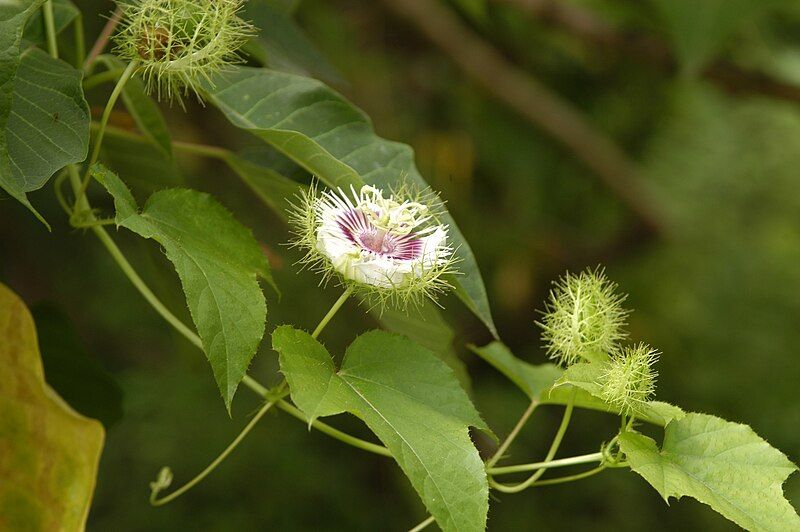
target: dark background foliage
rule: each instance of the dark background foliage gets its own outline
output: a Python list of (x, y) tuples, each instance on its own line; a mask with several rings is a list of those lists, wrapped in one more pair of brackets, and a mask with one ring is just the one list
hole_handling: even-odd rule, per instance
[[(534, 322), (552, 280), (564, 271), (602, 264), (630, 297), (632, 339), (648, 341), (662, 350), (658, 398), (748, 424), (796, 462), (800, 459), (800, 356), (800, 184), (800, 8), (792, 1), (584, 0), (453, 0), (449, 3), (410, 1), (305, 0), (295, 16), (330, 65), (315, 60), (320, 74), (370, 115), (380, 135), (413, 145), (421, 172), (443, 195), (478, 257), (501, 337), (521, 358), (544, 362)], [(109, 432), (89, 526), (97, 530), (404, 530), (425, 517), (424, 508), (393, 462), (344, 446), (282, 415), (268, 415), (222, 468), (190, 493), (161, 509), (148, 506), (148, 485), (162, 465), (171, 465), (180, 483), (206, 465), (245, 424), (258, 403), (242, 389), (228, 418), (205, 360), (150, 309), (94, 240), (70, 228), (48, 190), (32, 196), (54, 229), (50, 234), (13, 200), (0, 202), (0, 278), (36, 309), (48, 379), (75, 407), (102, 420)], [(491, 530), (728, 530), (734, 526), (695, 501), (673, 502), (671, 508), (637, 475), (618, 469), (579, 483), (496, 496), (489, 513)], [(251, 196), (230, 171), (212, 160), (181, 157), (177, 168), (159, 163), (145, 147), (117, 146), (109, 138), (105, 155), (140, 192), (182, 184), (214, 193), (253, 230), (270, 255), (283, 299), (269, 293), (268, 328), (287, 321), (311, 329), (338, 294), (292, 266), (297, 254), (279, 244), (288, 240), (287, 228)], [(472, 376), (472, 398), (496, 433), (506, 435), (525, 406), (524, 396), (463, 346), (491, 339), (480, 323), (453, 297), (445, 301), (446, 315), (457, 331), (456, 345)], [(217, 111), (193, 103), (186, 112), (165, 106), (174, 138), (244, 148), (254, 141), (226, 124)], [(177, 280), (157, 247), (120, 231), (118, 241), (169, 306), (187, 315)], [(538, 413), (511, 450), (515, 462), (541, 458), (560, 414), (556, 407)], [(578, 411), (561, 454), (590, 452), (613, 430), (605, 416)], [(375, 321), (350, 303), (324, 334), (334, 352)], [(499, 75), (483, 81), (475, 72), (493, 72), (497, 62), (559, 95), (558, 101), (528, 94), (519, 102), (508, 102), (509, 80)], [(96, 35), (113, 6), (104, 2), (80, 2), (90, 35)], [(463, 56), (470, 46), (452, 28), (467, 30), (494, 51), (492, 57)], [(263, 379), (275, 378), (275, 354), (264, 346), (252, 370)], [(605, 175), (592, 165), (619, 148), (621, 154)], [(793, 477), (786, 485), (787, 498), (800, 506), (800, 481)], [(343, 417), (333, 422), (369, 437), (360, 423)], [(572, 116), (593, 128), (589, 138), (577, 136)], [(437, 7), (418, 18), (408, 6)], [(552, 128), (535, 117), (553, 112)], [(124, 128), (127, 118), (121, 112), (113, 121)], [(491, 441), (478, 439), (479, 448), (491, 450)]]

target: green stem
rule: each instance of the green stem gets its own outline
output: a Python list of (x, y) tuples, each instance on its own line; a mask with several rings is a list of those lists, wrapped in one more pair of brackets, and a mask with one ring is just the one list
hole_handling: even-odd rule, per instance
[(491, 467), (487, 468), (487, 473), (491, 475), (509, 474), (544, 469), (562, 467), (595, 462), (602, 462), (604, 458), (602, 451), (588, 454), (560, 459), (541, 462), (498, 467)]
[(104, 83), (117, 80), (121, 74), (125, 71), (125, 68), (115, 68), (113, 69), (107, 70), (97, 74), (92, 75), (84, 79), (83, 86), (84, 91), (88, 90)]
[[(548, 485), (552, 485), (570, 482), (580, 480), (594, 475), (601, 472), (608, 467), (606, 464), (602, 464), (594, 468), (585, 472), (567, 476), (541, 480), (533, 483), (526, 487), (538, 487)], [(508, 486), (503, 485), (490, 478), (490, 485), (492, 488), (505, 493), (514, 493), (517, 491), (511, 491)]]
[(431, 516), (426, 519), (408, 531), (411, 532), (419, 532), (434, 522), (434, 518), (435, 517)]
[[(548, 462), (552, 461), (560, 445), (570, 421), (573, 408), (573, 400), (571, 398), (566, 407), (561, 423), (559, 427), (544, 461)], [(534, 472), (527, 480), (515, 485), (508, 486), (497, 483), (492, 480), (492, 486), (501, 491), (508, 493), (516, 493), (525, 489), (533, 485), (546, 471), (545, 467)]]
[[(165, 307), (139, 276), (105, 229), (99, 226), (94, 226), (89, 229), (94, 233), (129, 280), (151, 306), (172, 326), (198, 348), (203, 349), (202, 341), (195, 333)], [(73, 191), (76, 195), (81, 188), (80, 178), (74, 165), (68, 167), (69, 176)], [(76, 208), (89, 213), (90, 219), (94, 219), (88, 199), (84, 196), (76, 199)]]
[[(391, 453), (386, 447), (369, 442), (355, 437), (340, 431), (316, 419), (309, 424), (321, 432), (352, 446), (372, 453), (388, 457), (392, 457)], [(280, 400), (277, 404), (278, 407), (301, 421), (308, 423), (308, 417), (300, 410), (293, 405), (284, 400)]]
[[(226, 161), (234, 154), (230, 150), (215, 146), (194, 143), (182, 141), (172, 141), (172, 146), (174, 150), (188, 154), (202, 156)], [(124, 129), (112, 126), (107, 126), (105, 131), (107, 135), (125, 139), (145, 144), (150, 143), (144, 136)], [(88, 78), (84, 85), (84, 89), (95, 78), (99, 78), (112, 71), (107, 71)], [(96, 122), (92, 122), (91, 127), (95, 131), (99, 130), (100, 125)]]
[(506, 451), (530, 417), (540, 402), (535, 398), (530, 404), (522, 415), (517, 423), (510, 433), (490, 459), (486, 463), (486, 468), (489, 469), (497, 463), (502, 457)]
[(179, 141), (174, 141), (172, 144), (175, 149), (190, 154), (204, 156), (212, 158), (220, 159), (224, 161), (232, 155), (231, 151), (224, 148), (201, 144)]
[(332, 306), (326, 315), (322, 319), (312, 333), (311, 336), (316, 339), (328, 323), (333, 317), (353, 292), (353, 287), (349, 285), (342, 294)]
[(217, 458), (213, 461), (202, 471), (192, 479), (181, 487), (168, 495), (157, 500), (158, 493), (158, 489), (153, 489), (150, 498), (150, 503), (154, 506), (161, 506), (175, 499), (192, 488), (212, 472), (238, 445), (242, 441), (258, 422), (275, 403), (275, 400), (265, 403), (254, 417), (250, 421), (240, 433)]
[(43, 7), (43, 15), (45, 27), (47, 44), (50, 55), (54, 58), (58, 58), (58, 50), (54, 19), (52, 0), (47, 0)]
[(538, 486), (552, 485), (574, 481), (580, 480), (594, 475), (601, 472), (608, 467), (606, 464), (602, 464), (588, 471), (572, 475), (542, 480), (534, 483), (533, 487)]
[(85, 59), (85, 34), (82, 13), (79, 13), (75, 19), (73, 28), (75, 35), (76, 68), (81, 69)]
[(116, 9), (105, 25), (93, 46), (83, 64), (83, 69), (87, 74), (90, 73), (95, 63), (97, 56), (101, 54), (105, 47), (114, 30), (119, 23), (121, 19), (123, 11), (123, 4), (118, 4)]
[(138, 61), (132, 60), (127, 66), (121, 75), (114, 88), (107, 102), (102, 115), (100, 125), (91, 156), (87, 165), (84, 178), (79, 191), (76, 194), (76, 201), (84, 197), (87, 188), (91, 179), (91, 167), (98, 159), (107, 123), (113, 110), (115, 104), (125, 85), (135, 71), (138, 65)]
[[(98, 238), (133, 285), (154, 309), (163, 318), (196, 347), (203, 350), (203, 344), (199, 336), (195, 333), (165, 307), (139, 276), (116, 245), (103, 227), (96, 226), (90, 228)], [(386, 448), (349, 435), (319, 421), (315, 420), (310, 425), (318, 430), (343, 442), (367, 451), (386, 456), (392, 456)], [(246, 375), (241, 382), (258, 395), (265, 398), (269, 396), (269, 390), (251, 377)], [(306, 416), (297, 408), (280, 399), (279, 407), (299, 419), (308, 422)], [(70, 165), (68, 169), (73, 191), (77, 192), (80, 188), (80, 178), (74, 166)], [(78, 201), (80, 208), (91, 212), (89, 201), (84, 197)]]

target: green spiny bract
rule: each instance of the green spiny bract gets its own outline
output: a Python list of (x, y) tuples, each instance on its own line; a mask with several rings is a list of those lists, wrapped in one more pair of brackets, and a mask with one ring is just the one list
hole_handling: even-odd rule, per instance
[(641, 407), (654, 395), (657, 375), (656, 371), (653, 367), (659, 356), (658, 351), (646, 344), (640, 343), (635, 345), (621, 348), (618, 352), (614, 353), (600, 379), (603, 399), (608, 403), (619, 408), (621, 413), (631, 415), (640, 414)]
[(115, 38), (117, 55), (129, 61), (137, 61), (149, 92), (155, 92), (158, 98), (177, 99), (182, 105), (182, 97), (190, 92), (196, 92), (201, 83), (210, 81), (212, 77), (226, 66), (240, 60), (237, 51), (254, 32), (253, 27), (237, 16), (243, 0), (135, 0), (131, 3), (121, 3), (123, 12), (121, 29)]
[(536, 323), (542, 328), (542, 338), (550, 357), (565, 366), (584, 360), (589, 362), (607, 360), (616, 347), (616, 343), (628, 336), (625, 331), (627, 312), (622, 306), (626, 296), (615, 293), (618, 286), (607, 279), (601, 269), (588, 270), (576, 275), (568, 273), (556, 283), (551, 292), (541, 321)]

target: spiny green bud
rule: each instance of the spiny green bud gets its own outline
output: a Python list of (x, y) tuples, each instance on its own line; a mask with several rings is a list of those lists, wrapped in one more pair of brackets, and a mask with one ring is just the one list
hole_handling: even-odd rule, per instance
[(155, 92), (159, 98), (176, 99), (181, 103), (181, 96), (196, 91), (200, 83), (211, 80), (212, 76), (228, 65), (240, 61), (237, 51), (253, 33), (253, 27), (237, 16), (243, 0), (134, 0), (130, 3), (121, 3), (123, 13), (121, 29), (116, 38), (116, 53), (126, 60), (139, 62), (149, 92)]
[(591, 362), (607, 360), (616, 347), (616, 343), (628, 335), (624, 330), (628, 311), (621, 306), (627, 296), (616, 293), (617, 285), (608, 280), (601, 269), (585, 271), (577, 275), (568, 273), (555, 283), (545, 307), (542, 320), (536, 323), (542, 328), (542, 339), (546, 347), (548, 355), (566, 367), (582, 360)]
[(653, 367), (659, 357), (658, 351), (646, 344), (640, 343), (633, 346), (626, 346), (613, 355), (600, 379), (602, 390), (603, 400), (619, 408), (622, 413), (629, 414), (635, 414), (640, 413), (641, 408), (653, 395), (655, 391), (657, 372)]

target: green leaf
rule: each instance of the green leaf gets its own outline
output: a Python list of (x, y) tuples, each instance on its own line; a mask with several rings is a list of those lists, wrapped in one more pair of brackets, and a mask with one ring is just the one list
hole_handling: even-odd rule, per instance
[[(618, 415), (621, 411), (616, 407), (604, 401), (600, 383), (609, 362), (575, 363), (567, 369), (557, 383), (554, 391), (564, 384), (568, 384), (579, 388), (589, 393), (594, 398), (591, 403), (597, 403), (588, 407), (607, 411)], [(648, 401), (641, 406), (640, 411), (636, 413), (636, 418), (661, 426), (666, 426), (671, 420), (683, 418), (684, 412), (679, 407), (658, 401)], [(558, 392), (559, 397), (566, 396), (570, 391)]]
[[(265, 69), (235, 67), (218, 76), (205, 85), (206, 99), (220, 109), (233, 124), (251, 132), (273, 146), (331, 187), (359, 187), (365, 182), (385, 189), (395, 187), (405, 179), (422, 188), (428, 187), (415, 165), (412, 149), (406, 145), (385, 140), (375, 135), (368, 117), (337, 93), (317, 80)], [(450, 234), (459, 259), (460, 274), (454, 281), (459, 296), (496, 337), (496, 331), (491, 315), (485, 288), (474, 255), (451, 216), (446, 213), (442, 220), (450, 226)]]
[(100, 159), (110, 167), (117, 169), (119, 177), (137, 191), (151, 193), (161, 190), (166, 186), (178, 186), (184, 183), (185, 179), (174, 158), (164, 152), (150, 141), (139, 135), (128, 135), (114, 129), (107, 128), (101, 151)]
[(451, 327), (447, 324), (438, 308), (432, 302), (427, 302), (421, 306), (410, 308), (404, 311), (389, 308), (385, 309), (374, 309), (373, 313), (377, 318), (382, 328), (391, 332), (401, 334), (428, 349), (441, 359), (453, 370), (464, 389), (470, 390), (471, 380), (465, 364), (458, 356), (454, 348), (454, 342), (455, 334)]
[(704, 0), (699, 2), (695, 0), (652, 0), (660, 14), (664, 22), (678, 57), (684, 68), (691, 73), (697, 73), (721, 50), (728, 40), (746, 22), (754, 19), (771, 8), (786, 3), (787, 0)]
[(74, 409), (83, 415), (99, 420), (107, 429), (122, 417), (122, 390), (111, 374), (107, 372), (96, 358), (90, 356), (68, 316), (53, 304), (39, 303), (31, 309), (36, 325), (42, 360), (49, 385)]
[(382, 331), (371, 331), (357, 338), (347, 349), (341, 369), (336, 372), (330, 355), (324, 347), (307, 333), (288, 326), (281, 326), (273, 334), (273, 347), (278, 351), (281, 368), (290, 386), (293, 401), (311, 418), (349, 412), (361, 418), (388, 448), (442, 529), (446, 531), (484, 531), (488, 506), (488, 485), (483, 463), (469, 436), (468, 426), (488, 430), (448, 367), (432, 353), (407, 338)]
[(15, 80), (20, 61), (20, 46), (24, 28), (31, 15), (40, 7), (44, 0), (35, 0), (0, 4), (0, 187), (25, 206), (43, 223), (50, 228), (46, 221), (33, 207), (28, 200), (23, 187), (13, 176), (7, 141), (7, 125), (13, 104)]
[(666, 427), (664, 441), (660, 451), (653, 439), (637, 433), (624, 433), (619, 438), (620, 448), (626, 455), (631, 468), (647, 480), (668, 503), (669, 497), (690, 496), (707, 505), (747, 530), (781, 531), (800, 530), (800, 517), (783, 495), (782, 484), (797, 468), (784, 454), (772, 447), (749, 427), (704, 414), (688, 413), (684, 418), (670, 422)]
[(298, 196), (302, 189), (302, 185), (284, 176), (271, 168), (257, 164), (235, 155), (228, 155), (224, 160), (230, 167), (261, 201), (269, 207), (283, 222), (288, 222), (288, 210), (290, 203)]
[(530, 399), (543, 398), (563, 372), (560, 368), (553, 364), (532, 365), (514, 356), (508, 348), (501, 341), (495, 341), (481, 348), (470, 344), (469, 349), (489, 363), (521, 389)]
[[(166, 155), (170, 158), (172, 157), (172, 141), (166, 122), (157, 104), (146, 92), (144, 84), (138, 77), (133, 76), (126, 83), (122, 92), (123, 103), (131, 115), (140, 132)], [(124, 68), (125, 64), (113, 56), (105, 54), (98, 57), (98, 61), (104, 64), (109, 70)]]
[[(61, 33), (80, 13), (77, 7), (69, 0), (51, 0), (53, 8), (54, 26), (56, 34)], [(46, 33), (43, 14), (40, 8), (33, 13), (26, 26), (22, 37), (27, 41), (42, 45), (46, 44)]]
[(258, 36), (249, 44), (250, 52), (271, 68), (285, 72), (316, 77), (335, 83), (342, 83), (342, 77), (318, 50), (292, 18), (290, 13), (286, 12), (286, 6), (277, 6), (274, 0), (250, 0), (245, 6), (244, 17), (259, 29)]
[(96, 475), (104, 438), (104, 430), (99, 422), (82, 416), (70, 408), (45, 382), (34, 323), (24, 303), (4, 285), (0, 284), (0, 410), (0, 440), (2, 448), (0, 468), (0, 530), (84, 530), (94, 488)]
[[(618, 415), (620, 409), (603, 401), (600, 385), (597, 383), (602, 373), (603, 363), (575, 364), (565, 371), (553, 364), (532, 365), (518, 358), (501, 342), (496, 341), (482, 347), (468, 346), (471, 350), (489, 363), (520, 388), (531, 400), (538, 399), (541, 404), (566, 404), (571, 401), (575, 407), (602, 411)], [(671, 419), (677, 419), (683, 416), (683, 411), (678, 407), (659, 401), (648, 401), (637, 418), (664, 427)]]
[(157, 192), (150, 197), (141, 212), (135, 200), (125, 185), (113, 172), (99, 164), (92, 167), (92, 174), (113, 196), (116, 209), (116, 223), (146, 238), (151, 238), (160, 243), (179, 275), (191, 314), (228, 411), (236, 389), (244, 376), (264, 333), (267, 306), (257, 280), (257, 275), (274, 285), (266, 258), (250, 231), (236, 221), (228, 211), (209, 195), (186, 189), (170, 189)]
[(86, 157), (89, 141), (89, 109), (83, 95), (81, 84), (82, 73), (64, 62), (53, 58), (39, 48), (30, 48), (22, 54), (20, 64), (15, 77), (13, 106), (6, 127), (6, 142), (12, 168), (12, 177), (26, 192), (40, 189), (54, 173), (68, 164), (82, 161)]

